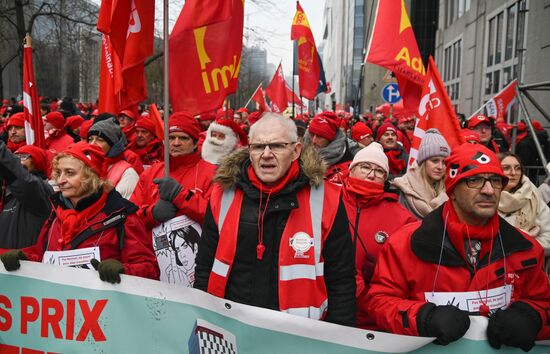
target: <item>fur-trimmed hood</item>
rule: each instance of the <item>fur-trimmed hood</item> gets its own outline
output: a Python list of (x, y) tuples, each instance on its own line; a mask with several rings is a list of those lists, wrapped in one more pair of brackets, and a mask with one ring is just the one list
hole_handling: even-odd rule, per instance
[[(224, 189), (228, 189), (236, 186), (240, 179), (243, 162), (249, 158), (248, 150), (244, 147), (236, 150), (224, 158), (223, 158), (214, 178), (214, 182), (220, 185)], [(312, 186), (319, 186), (323, 180), (325, 172), (327, 168), (326, 164), (322, 161), (318, 154), (313, 148), (309, 147), (303, 146), (299, 160), (302, 173), (308, 178)]]

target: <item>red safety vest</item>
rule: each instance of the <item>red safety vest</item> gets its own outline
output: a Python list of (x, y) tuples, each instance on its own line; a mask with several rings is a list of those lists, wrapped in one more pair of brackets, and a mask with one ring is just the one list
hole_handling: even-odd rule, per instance
[(132, 167), (132, 165), (126, 161), (122, 160), (118, 160), (110, 166), (107, 173), (107, 177), (106, 179), (110, 181), (113, 187), (117, 187), (116, 186), (120, 181), (124, 173), (127, 169)]
[[(279, 253), (279, 306), (281, 311), (314, 319), (321, 319), (325, 316), (328, 305), (328, 299), (324, 277), (324, 261), (322, 255), (322, 248), (336, 216), (338, 206), (340, 189), (336, 186), (329, 183), (323, 184), (317, 188), (313, 187), (302, 188), (297, 194), (298, 208), (291, 210), (281, 238)], [(208, 292), (219, 297), (224, 298), (227, 282), (235, 256), (241, 207), (243, 199), (243, 192), (239, 189), (224, 190), (216, 185), (212, 193), (211, 206), (214, 218), (217, 224), (220, 237), (212, 270), (209, 277)]]

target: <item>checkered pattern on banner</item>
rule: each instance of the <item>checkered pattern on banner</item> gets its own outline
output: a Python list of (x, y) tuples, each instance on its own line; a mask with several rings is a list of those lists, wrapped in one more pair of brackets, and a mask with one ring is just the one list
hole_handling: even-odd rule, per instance
[(203, 354), (236, 354), (236, 351), (234, 347), (234, 344), (221, 337), (215, 336), (210, 333), (200, 332), (196, 334), (198, 334), (200, 353)]

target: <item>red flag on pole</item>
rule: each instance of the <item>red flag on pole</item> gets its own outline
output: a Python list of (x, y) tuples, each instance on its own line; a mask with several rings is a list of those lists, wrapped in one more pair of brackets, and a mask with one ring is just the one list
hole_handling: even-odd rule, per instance
[(122, 78), (120, 86), (115, 85), (118, 111), (137, 104), (147, 97), (144, 69), (144, 63), (147, 57), (153, 54), (154, 26), (154, 15), (155, 5), (154, 0), (137, 1), (133, 0), (102, 0), (97, 26), (98, 30), (108, 36), (112, 46), (111, 59), (116, 54), (120, 63), (120, 70)]
[(287, 99), (290, 104), (294, 103), (300, 107), (302, 107), (304, 106), (301, 99), (300, 99), (288, 84), (285, 80), (285, 85), (287, 92)]
[(326, 82), (320, 58), (317, 51), (315, 42), (307, 17), (298, 1), (297, 8), (291, 28), (291, 40), (297, 41), (298, 53), (298, 64), (299, 86), (300, 96), (313, 100), (318, 93), (326, 91)]
[(109, 112), (117, 114), (123, 109), (119, 109), (118, 93), (122, 85), (122, 76), (120, 70), (120, 63), (118, 57), (115, 52), (113, 52), (109, 36), (102, 34), (102, 47), (100, 64), (99, 95), (98, 112)]
[(270, 98), (272, 105), (272, 110), (275, 112), (282, 113), (288, 106), (288, 99), (286, 85), (282, 68), (282, 64), (279, 65), (270, 83), (266, 89), (266, 95)]
[(463, 139), (460, 133), (460, 127), (450, 100), (442, 80), (432, 57), (430, 55), (428, 70), (425, 82), (422, 89), (422, 97), (418, 111), (421, 117), (417, 120), (415, 128), (409, 156), (409, 167), (416, 160), (421, 142), (425, 134), (425, 131), (431, 128), (437, 128), (445, 138), (451, 149), (463, 143)]
[[(213, 111), (221, 107), (226, 97), (230, 94), (236, 92), (241, 59), (244, 7), (242, 0), (222, 0), (202, 1), (204, 5), (198, 4), (199, 0), (187, 0), (183, 8), (170, 37), (170, 62), (169, 66), (170, 80), (170, 95), (174, 111), (184, 111), (192, 115)], [(202, 12), (197, 14), (198, 9), (207, 4), (210, 10), (223, 9), (219, 14), (209, 10), (210, 15), (206, 16)], [(226, 3), (231, 3), (230, 18), (225, 10)]]
[(163, 140), (164, 138), (164, 123), (162, 119), (159, 111), (155, 103), (150, 104), (150, 116), (152, 119), (155, 125), (155, 134), (158, 139)]
[(265, 93), (263, 89), (260, 84), (252, 96), (252, 100), (256, 102), (258, 104), (259, 110), (264, 111), (262, 112), (269, 111), (271, 109), (267, 106), (265, 98)]
[(377, 6), (376, 19), (364, 61), (384, 67), (393, 72), (398, 82), (400, 94), (404, 101), (404, 106), (407, 111), (416, 112), (419, 104), (425, 75), (425, 69), (405, 6), (404, 0), (379, 0)]
[(44, 131), (39, 100), (34, 75), (34, 71), (32, 55), (31, 37), (28, 33), (25, 39), (23, 54), (23, 100), (25, 119), (25, 132), (27, 145), (35, 145), (44, 149), (45, 145)]
[(497, 120), (502, 119), (506, 120), (507, 114), (512, 106), (515, 102), (516, 98), (516, 93), (517, 79), (511, 82), (504, 88), (486, 103), (487, 115), (493, 117)]

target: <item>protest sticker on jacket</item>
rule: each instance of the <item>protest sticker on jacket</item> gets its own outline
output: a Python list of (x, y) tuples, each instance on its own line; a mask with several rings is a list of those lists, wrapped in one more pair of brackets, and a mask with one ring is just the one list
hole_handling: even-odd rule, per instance
[[(237, 303), (215, 297), (199, 290), (121, 274), (122, 283), (114, 285), (101, 281), (96, 271), (23, 261), (18, 271), (6, 272), (0, 261), (0, 353), (158, 353), (169, 354), (209, 352), (203, 348), (218, 348), (223, 353), (256, 354), (305, 353), (327, 354), (340, 353), (352, 354), (369, 353), (440, 353), (443, 347), (431, 344), (432, 338), (406, 336), (352, 328)], [(504, 346), (499, 350), (491, 349), (485, 337), (487, 317), (471, 316), (471, 327), (463, 338), (444, 347), (445, 354), (479, 353), (512, 354), (519, 350)], [(529, 353), (548, 352), (547, 342), (539, 342)]]
[(152, 229), (153, 245), (154, 249), (160, 269), (160, 280), (164, 282), (175, 284), (180, 284), (187, 287), (192, 287), (195, 279), (195, 260), (201, 233), (201, 229), (200, 225), (184, 215), (169, 220)]

